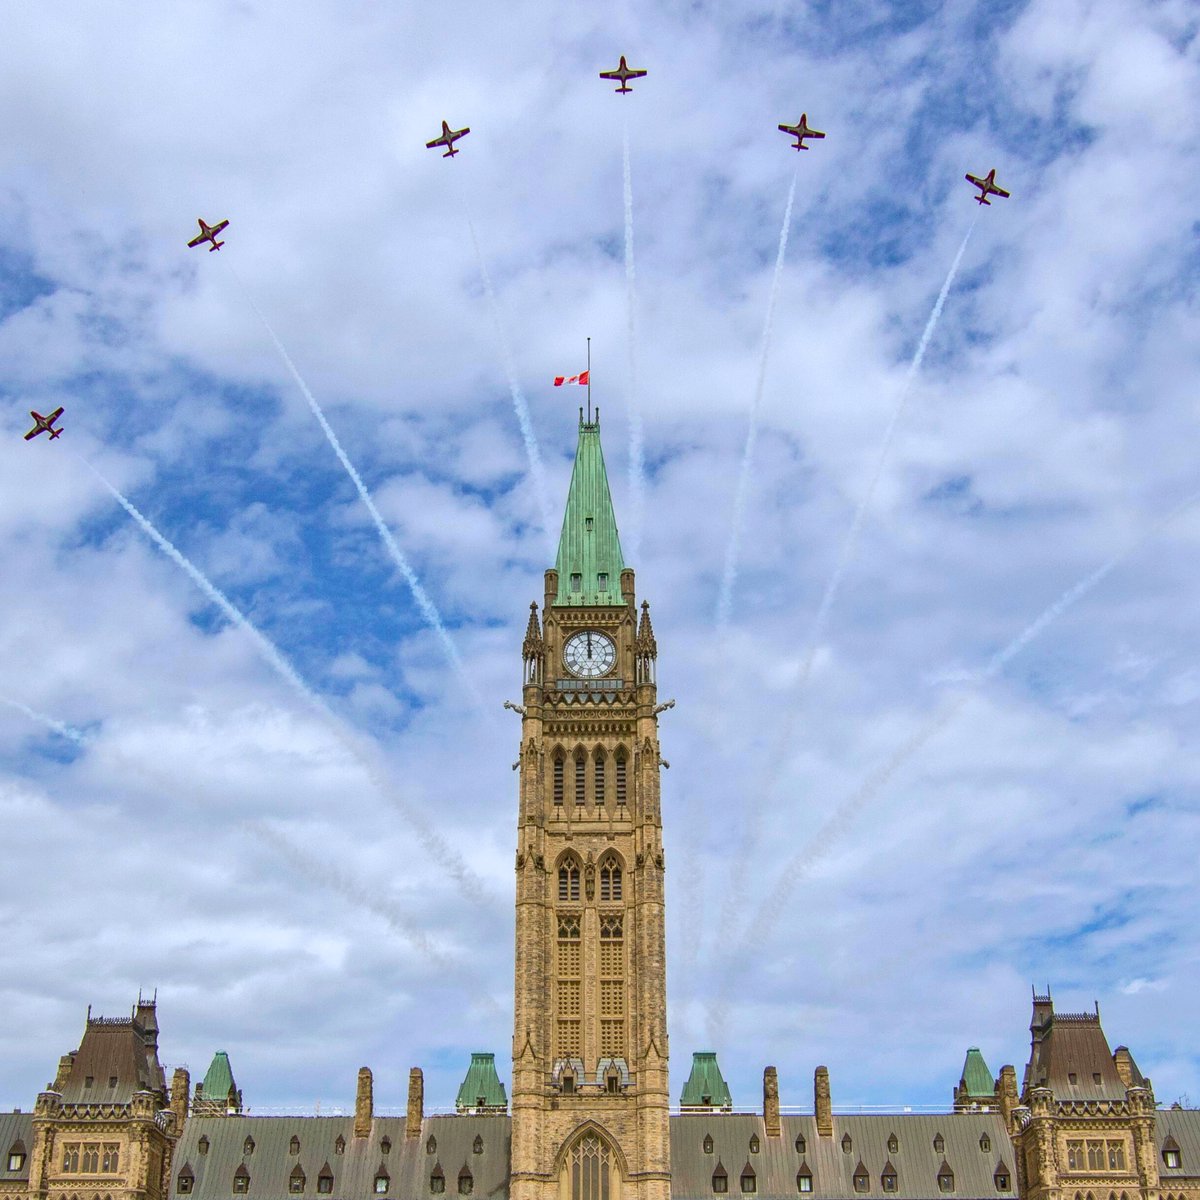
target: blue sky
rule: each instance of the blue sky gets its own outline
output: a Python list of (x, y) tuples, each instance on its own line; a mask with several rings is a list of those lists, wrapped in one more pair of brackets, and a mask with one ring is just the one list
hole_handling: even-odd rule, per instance
[[(403, 1106), (409, 1065), (425, 1067), (430, 1106), (450, 1105), (472, 1050), (491, 1049), (508, 1079), (517, 723), (500, 705), (520, 691), (520, 637), (552, 556), (512, 401), (504, 348), (531, 414), (555, 519), (566, 496), (579, 398), (550, 380), (580, 370), (588, 335), (620, 530), (659, 638), (663, 721), (672, 1091), (682, 1088), (692, 1050), (717, 1049), (737, 1104), (758, 1104), (762, 1066), (778, 1066), (784, 1104), (810, 1104), (813, 1067), (829, 1064), (835, 1104), (946, 1104), (969, 1044), (993, 1067), (1025, 1061), (1029, 986), (1048, 982), (1065, 1010), (1100, 1006), (1111, 1043), (1127, 1043), (1163, 1101), (1200, 1093), (1196, 1046), (1197, 612), (1200, 506), (1155, 525), (1196, 488), (1200, 44), (1195, 7), (1176, 0), (1030, 0), (1026, 3), (627, 3), (613, 11), (457, 0), (436, 13), (297, 0), (285, 3), (9, 7), (0, 68), (0, 379), (0, 698), (0, 805), (5, 833), (0, 1104), (28, 1106), (79, 1034), (87, 1005), (112, 1015), (157, 985), (164, 1061), (200, 1072), (221, 1047), (255, 1110), (348, 1104), (359, 1064), (373, 1066), (380, 1106)], [(470, 686), (455, 673), (237, 280), (286, 345), (451, 634)], [(80, 459), (100, 469), (272, 641), (343, 724), (334, 730), (116, 506)], [(785, 201), (798, 170), (728, 628), (714, 624)], [(954, 285), (910, 392), (839, 590), (802, 681), (816, 612), (869, 481), (935, 296), (977, 215)], [(986, 664), (1082, 578), (1137, 546), (996, 675)], [(632, 387), (622, 200), (623, 118), (629, 119), (636, 281)], [(978, 211), (962, 175), (994, 167), (1013, 197)], [(231, 220), (221, 255), (185, 249), (198, 215)], [(595, 78), (622, 53), (651, 74), (623, 97)], [(631, 412), (645, 435), (644, 521), (630, 496)], [(473, 130), (452, 162), (423, 149), (443, 118)], [(67, 435), (26, 444), (27, 412), (61, 405)], [(774, 127), (801, 114), (829, 136), (798, 156)], [(794, 872), (765, 933), (750, 926), (786, 869)], [(882, 786), (866, 783), (906, 744), (919, 744)], [(470, 214), (493, 286), (494, 311), (467, 228)], [(77, 745), (20, 707), (84, 731)]]

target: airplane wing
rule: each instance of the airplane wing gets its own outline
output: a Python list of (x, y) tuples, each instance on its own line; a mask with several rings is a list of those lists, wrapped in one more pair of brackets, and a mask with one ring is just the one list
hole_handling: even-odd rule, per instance
[(998, 196), (1007, 198), (1011, 196), (1011, 193), (995, 185), (991, 185), (990, 191)]
[(52, 423), (60, 417), (64, 413), (64, 408), (60, 406), (46, 418), (48, 423)]
[(39, 433), (43, 431), (39, 428), (36, 427), (24, 435), (24, 440), (30, 440), (35, 437)]
[(230, 220), (226, 219), (219, 222), (216, 226), (212, 227), (210, 232), (214, 235), (218, 234), (228, 226)]
[(198, 247), (203, 241), (207, 240), (207, 235), (201, 233), (186, 244), (190, 248)]
[(438, 137), (426, 143), (426, 148), (434, 148), (440, 146), (445, 146), (449, 147), (452, 143), (452, 139), (449, 134)]
[(599, 73), (599, 78), (607, 80), (621, 80), (622, 78), (620, 71), (603, 71)]
[(637, 70), (629, 69), (626, 77), (628, 79), (645, 77), (648, 74), (646, 69)]
[(985, 187), (985, 181), (968, 173), (965, 176), (966, 180), (978, 187)]

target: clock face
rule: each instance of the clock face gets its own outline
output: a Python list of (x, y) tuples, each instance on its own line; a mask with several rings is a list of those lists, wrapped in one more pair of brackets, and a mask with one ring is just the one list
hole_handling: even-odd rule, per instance
[(614, 642), (605, 634), (594, 631), (583, 631), (570, 636), (564, 647), (564, 663), (573, 674), (587, 678), (595, 678), (607, 674), (615, 664), (616, 652)]

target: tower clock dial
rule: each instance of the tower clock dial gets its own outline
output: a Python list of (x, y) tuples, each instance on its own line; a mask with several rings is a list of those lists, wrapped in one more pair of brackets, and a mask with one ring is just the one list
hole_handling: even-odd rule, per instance
[(615, 664), (616, 650), (614, 642), (606, 635), (597, 631), (581, 631), (571, 636), (565, 644), (563, 654), (565, 666), (574, 674), (586, 678), (596, 678), (607, 674)]

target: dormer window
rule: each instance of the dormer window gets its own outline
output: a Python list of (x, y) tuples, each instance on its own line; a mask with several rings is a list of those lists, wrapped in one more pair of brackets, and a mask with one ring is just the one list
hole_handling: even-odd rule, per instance
[(749, 1142), (749, 1150), (751, 1154), (757, 1154), (760, 1150), (760, 1143), (757, 1135), (752, 1135)]
[(575, 1090), (575, 1078), (572, 1072), (567, 1071), (562, 1074), (561, 1081), (563, 1094), (568, 1095), (574, 1094)]
[(598, 583), (598, 591), (605, 592), (608, 590), (608, 583), (609, 577), (607, 572), (600, 572), (597, 577)]
[(94, 1081), (94, 1077), (90, 1076), (86, 1076), (84, 1080), (84, 1086), (86, 1090), (92, 1088)]
[(716, 1194), (725, 1194), (728, 1190), (728, 1180), (726, 1172), (722, 1164), (719, 1160), (712, 1176), (712, 1191)]
[(306, 1177), (304, 1172), (300, 1165), (296, 1164), (289, 1177), (288, 1190), (290, 1194), (303, 1194), (306, 1183)]
[(14, 1172), (19, 1171), (23, 1168), (26, 1158), (26, 1150), (23, 1142), (18, 1140), (10, 1148), (8, 1155), (8, 1172)]
[(1069, 1084), (1073, 1085), (1077, 1085), (1078, 1079), (1076, 1072), (1068, 1072), (1068, 1078)]
[(991, 1144), (989, 1136), (985, 1133), (981, 1135), (979, 1140), (980, 1150), (986, 1153), (991, 1151)]
[(802, 1155), (806, 1153), (806, 1140), (803, 1135), (798, 1135), (795, 1140), (795, 1148), (797, 1152)]
[(340, 1133), (334, 1144), (335, 1154), (340, 1155), (344, 1154), (346, 1144), (345, 1139)]
[(186, 1163), (177, 1178), (177, 1192), (186, 1195), (192, 1193), (194, 1182), (194, 1177), (190, 1165)]
[(473, 1144), (473, 1153), (477, 1155), (482, 1154), (483, 1150), (483, 1141), (481, 1135), (476, 1135)]
[(806, 1194), (811, 1193), (813, 1189), (813, 1181), (811, 1172), (805, 1163), (802, 1165), (796, 1177), (797, 1189), (799, 1193)]
[(430, 1177), (430, 1191), (434, 1194), (443, 1194), (445, 1190), (445, 1177), (439, 1162), (435, 1166)]
[(592, 531), (594, 526), (594, 518), (590, 516), (586, 517), (584, 522), (586, 531)]
[(881, 1183), (884, 1191), (892, 1193), (896, 1192), (898, 1187), (898, 1178), (894, 1170), (889, 1170), (885, 1169), (881, 1176)]
[(844, 1134), (841, 1143), (841, 1148), (844, 1153), (849, 1154), (852, 1150), (852, 1140), (849, 1134)]
[(570, 573), (570, 591), (573, 593), (578, 593), (582, 591), (582, 573)]
[(380, 1174), (375, 1176), (374, 1185), (374, 1191), (376, 1195), (384, 1195), (388, 1192), (390, 1181), (389, 1177), (385, 1174)]
[(108, 1083), (108, 1088), (113, 1089), (117, 1087), (118, 1081), (118, 1076), (110, 1076)]
[(740, 1179), (740, 1188), (742, 1193), (747, 1195), (756, 1193), (757, 1189), (756, 1175), (749, 1163), (747, 1162), (743, 1169)]
[(1006, 1192), (1011, 1189), (1010, 1176), (1006, 1166), (1003, 1162), (998, 1165), (994, 1174), (994, 1183), (997, 1191), (1002, 1192)]
[(955, 1189), (954, 1179), (954, 1175), (947, 1163), (943, 1161), (937, 1177), (938, 1188), (943, 1193), (953, 1193)]
[(1164, 1147), (1162, 1154), (1164, 1165), (1168, 1168), (1173, 1169), (1177, 1169), (1181, 1167), (1181, 1153), (1178, 1147), (1169, 1145)]
[(940, 1154), (944, 1153), (945, 1147), (945, 1142), (943, 1137), (940, 1132), (935, 1135), (933, 1142), (933, 1147), (936, 1153)]
[(470, 1195), (473, 1190), (473, 1177), (465, 1164), (458, 1177), (458, 1193), (461, 1195)]
[(300, 1141), (297, 1135), (293, 1135), (290, 1140), (289, 1151), (292, 1156), (297, 1156), (300, 1152)]
[(318, 1176), (317, 1185), (317, 1191), (321, 1194), (332, 1194), (333, 1188), (333, 1176), (328, 1164), (325, 1164)]
[(437, 1143), (435, 1138), (431, 1135), (427, 1140), (426, 1147), (426, 1152), (429, 1156), (435, 1154), (437, 1150)]
[(209, 1152), (210, 1143), (207, 1135), (202, 1135), (198, 1143), (198, 1150), (201, 1155), (205, 1155)]
[(711, 1135), (706, 1134), (703, 1140), (703, 1151), (705, 1154), (709, 1154), (713, 1153), (714, 1147), (714, 1143)]
[(869, 1175), (863, 1163), (860, 1160), (853, 1175), (853, 1185), (856, 1192), (863, 1193), (867, 1192), (870, 1186)]
[(245, 1165), (241, 1163), (235, 1173), (233, 1181), (233, 1192), (237, 1194), (245, 1194), (249, 1192), (250, 1177)]
[(887, 1145), (889, 1154), (894, 1154), (898, 1153), (899, 1145), (897, 1136), (893, 1132), (889, 1136)]
[(383, 1155), (389, 1155), (392, 1147), (392, 1144), (389, 1138), (385, 1136), (381, 1141), (380, 1148)]
[(252, 1155), (255, 1149), (255, 1143), (252, 1137), (248, 1136), (245, 1140), (243, 1146), (243, 1152), (244, 1156), (248, 1156)]

